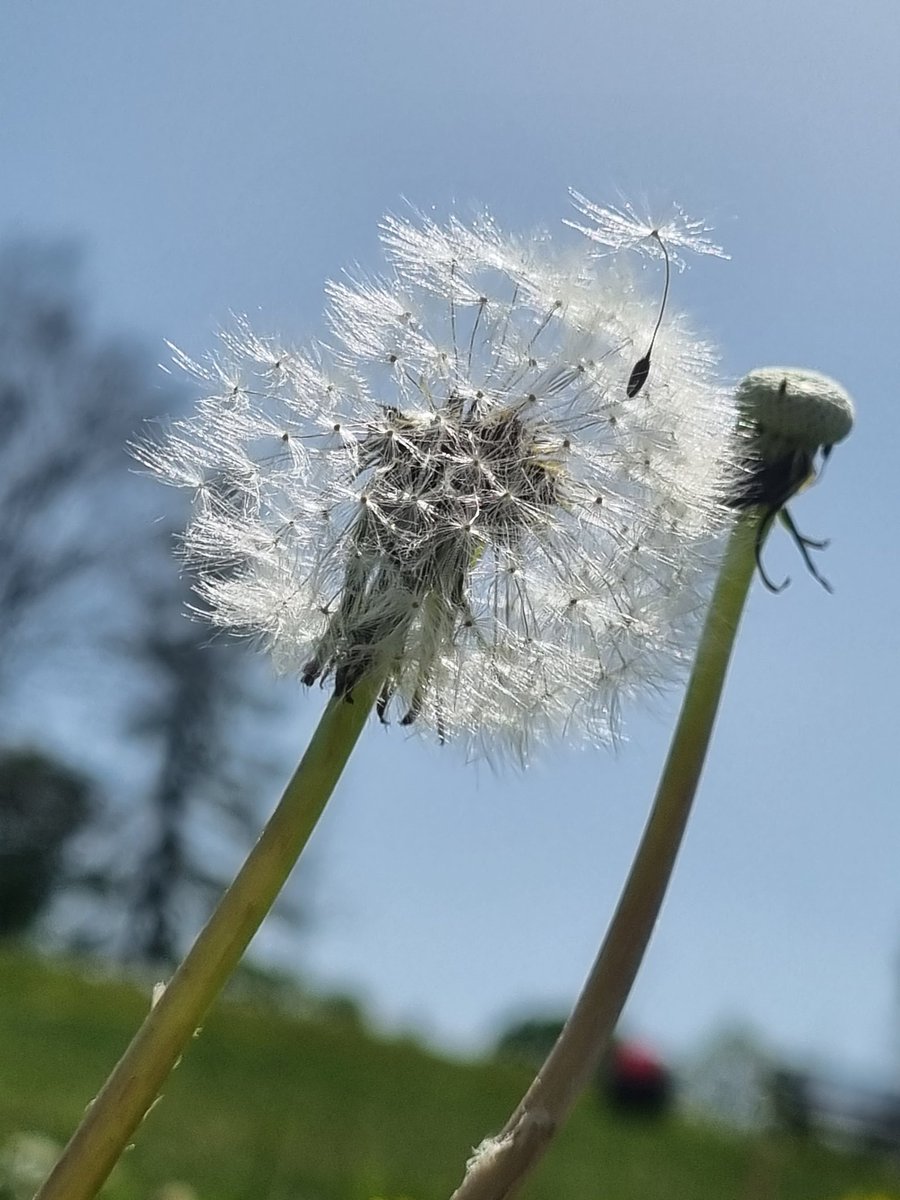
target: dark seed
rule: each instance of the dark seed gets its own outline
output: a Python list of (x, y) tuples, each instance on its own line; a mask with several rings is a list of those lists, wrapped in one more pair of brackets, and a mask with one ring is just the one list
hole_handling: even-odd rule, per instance
[(651, 361), (649, 353), (636, 362), (630, 374), (626, 390), (627, 397), (632, 398), (636, 397), (643, 387), (649, 377)]

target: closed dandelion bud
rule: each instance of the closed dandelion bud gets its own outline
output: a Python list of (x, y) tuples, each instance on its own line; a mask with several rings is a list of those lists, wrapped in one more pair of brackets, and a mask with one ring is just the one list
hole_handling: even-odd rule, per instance
[(746, 485), (743, 492), (743, 503), (774, 502), (778, 497), (778, 487), (772, 477), (773, 473), (781, 472), (783, 489), (788, 488), (785, 500), (814, 474), (815, 457), (819, 452), (829, 455), (833, 446), (850, 434), (854, 419), (853, 404), (847, 392), (835, 381), (818, 372), (795, 368), (771, 367), (753, 370), (739, 384), (736, 397), (739, 421), (746, 437), (748, 456)]
[(812, 540), (799, 533), (787, 508), (787, 501), (817, 476), (817, 459), (826, 462), (834, 445), (845, 438), (852, 429), (855, 414), (850, 396), (837, 382), (818, 372), (797, 368), (772, 367), (753, 370), (740, 383), (736, 396), (741, 452), (739, 472), (728, 486), (728, 504), (737, 509), (761, 508), (756, 547), (760, 576), (770, 591), (781, 592), (789, 580), (777, 586), (770, 581), (759, 559), (762, 545), (775, 519), (780, 518), (793, 538), (810, 573), (830, 591), (830, 584), (819, 574), (809, 555), (809, 549), (824, 549), (828, 542)]
[[(599, 259), (591, 242), (560, 249), (546, 234), (522, 241), (503, 235), (489, 216), (470, 224), (390, 217), (381, 226), (387, 266), (382, 276), (349, 276), (328, 286), (330, 337), (304, 350), (291, 350), (253, 333), (243, 321), (223, 336), (219, 354), (201, 363), (177, 357), (208, 389), (193, 418), (175, 423), (164, 443), (143, 447), (139, 456), (171, 481), (194, 488), (196, 510), (183, 544), (205, 605), (216, 624), (262, 638), (281, 669), (295, 671), (306, 684), (326, 683), (349, 701), (363, 676), (383, 678), (378, 714), (481, 750), (505, 749), (522, 758), (534, 744), (562, 735), (605, 740), (614, 735), (622, 702), (668, 681), (690, 654), (696, 616), (705, 599), (709, 542), (725, 521), (725, 480), (734, 477), (734, 404), (716, 379), (714, 354), (680, 316), (646, 295), (622, 258), (650, 235), (640, 225), (610, 259)], [(652, 369), (633, 373), (652, 348)], [(671, 247), (689, 244), (672, 225)], [(652, 231), (657, 250), (667, 235)]]

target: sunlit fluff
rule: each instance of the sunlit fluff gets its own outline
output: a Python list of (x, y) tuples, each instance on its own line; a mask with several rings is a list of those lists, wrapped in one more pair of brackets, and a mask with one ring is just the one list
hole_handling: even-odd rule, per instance
[(614, 252), (632, 249), (653, 258), (666, 258), (679, 269), (684, 269), (685, 261), (682, 252), (728, 258), (724, 250), (708, 236), (712, 231), (712, 227), (701, 220), (689, 217), (678, 205), (673, 205), (665, 221), (655, 221), (651, 218), (639, 216), (634, 207), (626, 201), (619, 209), (613, 206), (599, 206), (571, 188), (570, 193), (575, 207), (591, 224), (583, 225), (567, 220), (566, 224), (582, 233), (596, 244)]
[(175, 356), (208, 390), (191, 419), (176, 422), (162, 442), (139, 450), (142, 459), (172, 482), (195, 489), (195, 509), (183, 546), (214, 623), (263, 638), (281, 669), (295, 671), (307, 683), (326, 683), (347, 699), (369, 671), (384, 677), (378, 714), (478, 750), (507, 750), (522, 758), (535, 744), (560, 736), (601, 741), (615, 735), (621, 701), (669, 681), (690, 651), (695, 618), (704, 598), (706, 550), (723, 517), (717, 500), (730, 457), (733, 411), (715, 379), (712, 351), (669, 309), (655, 345), (651, 375), (638, 396), (626, 398), (626, 380), (654, 329), (659, 298), (641, 293), (622, 261), (597, 261), (586, 242), (560, 249), (547, 235), (519, 241), (503, 235), (487, 216), (470, 224), (389, 217), (381, 228), (387, 266), (382, 276), (352, 275), (329, 285), (329, 340), (298, 351), (252, 333), (244, 321), (222, 336), (220, 351), (201, 363)]

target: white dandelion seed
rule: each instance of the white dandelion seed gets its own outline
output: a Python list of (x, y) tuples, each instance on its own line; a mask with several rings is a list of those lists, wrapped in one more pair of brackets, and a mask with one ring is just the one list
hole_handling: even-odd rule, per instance
[[(210, 389), (191, 419), (175, 422), (165, 441), (139, 449), (141, 459), (173, 483), (194, 487), (196, 507), (183, 547), (214, 622), (264, 641), (279, 667), (347, 696), (371, 672), (384, 678), (378, 714), (461, 743), (472, 751), (505, 749), (520, 757), (552, 738), (607, 740), (615, 735), (622, 703), (672, 680), (689, 656), (706, 586), (710, 539), (726, 518), (720, 501), (732, 463), (733, 406), (716, 378), (714, 354), (677, 313), (659, 325), (655, 309), (621, 259), (599, 262), (586, 245), (559, 248), (548, 236), (512, 240), (488, 216), (471, 223), (388, 217), (381, 228), (387, 264), (382, 276), (350, 275), (328, 286), (331, 340), (298, 352), (257, 336), (243, 322), (222, 337), (220, 352), (203, 363), (181, 362)], [(637, 396), (628, 391), (635, 354), (655, 334), (653, 375)], [(623, 234), (613, 249), (639, 247), (640, 239)], [(703, 241), (684, 230), (670, 245)]]
[(625, 250), (635, 250), (652, 258), (661, 259), (667, 255), (670, 262), (681, 271), (687, 265), (680, 251), (723, 258), (729, 257), (722, 248), (708, 237), (713, 228), (701, 220), (689, 217), (679, 205), (673, 203), (671, 213), (665, 221), (657, 222), (650, 217), (639, 215), (633, 205), (625, 201), (620, 209), (613, 206), (599, 206), (574, 189), (570, 189), (571, 198), (578, 211), (591, 222), (586, 226), (569, 220), (564, 223), (584, 234), (593, 242), (615, 253)]

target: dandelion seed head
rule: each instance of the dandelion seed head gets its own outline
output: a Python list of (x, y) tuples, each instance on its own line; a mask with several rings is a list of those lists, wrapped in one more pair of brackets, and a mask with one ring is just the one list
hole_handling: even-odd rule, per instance
[(384, 268), (379, 275), (350, 272), (328, 286), (328, 340), (297, 350), (259, 336), (240, 320), (222, 336), (216, 354), (200, 363), (176, 356), (206, 390), (192, 417), (174, 422), (163, 442), (140, 448), (139, 457), (171, 482), (194, 489), (194, 514), (183, 547), (212, 620), (265, 643), (278, 668), (347, 696), (370, 671), (386, 679), (378, 709), (381, 717), (462, 745), (472, 754), (505, 752), (524, 760), (541, 744), (558, 739), (608, 741), (616, 736), (622, 704), (667, 685), (684, 667), (706, 591), (711, 541), (725, 520), (724, 482), (733, 468), (734, 407), (716, 378), (714, 353), (677, 311), (667, 316), (656, 337), (652, 374), (638, 396), (625, 394), (636, 351), (654, 334), (658, 313), (621, 254), (600, 263), (585, 243), (559, 246), (546, 235), (521, 240), (504, 235), (489, 216), (443, 223), (419, 215), (383, 221)]

